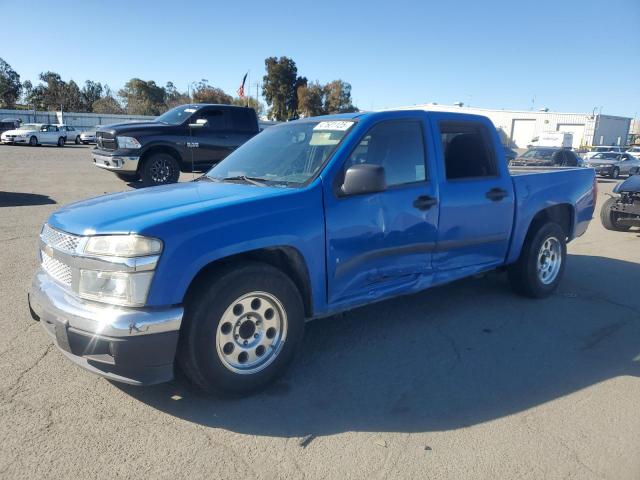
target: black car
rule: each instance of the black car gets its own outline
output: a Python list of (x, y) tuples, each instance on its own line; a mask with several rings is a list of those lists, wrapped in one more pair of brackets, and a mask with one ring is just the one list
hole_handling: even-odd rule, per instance
[(600, 213), (602, 224), (606, 229), (616, 231), (626, 231), (633, 227), (640, 227), (640, 176), (634, 175), (620, 183), (612, 191), (620, 196), (608, 198), (603, 205)]
[(130, 181), (140, 179), (148, 186), (177, 182), (180, 172), (203, 171), (222, 160), (235, 149), (259, 132), (257, 117), (254, 109), (227, 105), (205, 104), (187, 104), (172, 109), (150, 122), (128, 123), (104, 126), (96, 130), (96, 147), (92, 151), (93, 160), (96, 166), (112, 171), (121, 178)]
[(546, 147), (533, 147), (528, 150), (510, 162), (510, 166), (540, 166), (544, 167), (553, 166), (574, 167), (582, 165), (581, 159), (572, 151), (566, 148)]

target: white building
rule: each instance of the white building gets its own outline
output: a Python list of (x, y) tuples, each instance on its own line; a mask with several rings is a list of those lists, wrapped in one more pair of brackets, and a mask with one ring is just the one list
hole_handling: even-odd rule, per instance
[(625, 145), (630, 131), (631, 118), (589, 113), (566, 113), (546, 111), (528, 111), (498, 110), (452, 105), (426, 104), (404, 107), (399, 109), (422, 109), (434, 111), (443, 111), (462, 112), (481, 115), (490, 118), (500, 133), (503, 143), (519, 148), (525, 148), (533, 138), (547, 132), (569, 132), (573, 134), (573, 147), (577, 148), (585, 145)]

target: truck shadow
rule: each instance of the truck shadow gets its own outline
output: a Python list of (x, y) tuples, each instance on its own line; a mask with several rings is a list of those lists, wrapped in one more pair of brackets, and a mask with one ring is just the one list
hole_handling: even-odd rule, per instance
[(50, 198), (49, 196), (40, 194), (17, 192), (10, 192), (0, 191), (0, 207), (35, 206), (41, 205), (56, 204), (56, 201)]
[(181, 381), (145, 388), (113, 384), (138, 400), (166, 413), (201, 425), (249, 434), (284, 437), (322, 436), (348, 431), (422, 432), (455, 429), (515, 414), (622, 375), (640, 376), (640, 297), (637, 293), (640, 264), (600, 257), (569, 255), (565, 278), (558, 293), (546, 300), (531, 300), (512, 295), (504, 275), (492, 274), (354, 310), (346, 314), (308, 323), (302, 348), (296, 364), (283, 379), (264, 392), (250, 398), (221, 400), (199, 395)]

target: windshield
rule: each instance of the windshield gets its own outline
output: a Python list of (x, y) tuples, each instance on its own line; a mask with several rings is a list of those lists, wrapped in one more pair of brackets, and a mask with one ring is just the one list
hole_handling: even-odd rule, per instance
[(551, 159), (556, 150), (552, 149), (543, 149), (537, 148), (535, 149), (530, 149), (525, 152), (522, 156), (524, 158)]
[(199, 106), (187, 105), (183, 105), (169, 110), (155, 119), (156, 122), (159, 122), (173, 125), (177, 125), (182, 123), (195, 112), (200, 108)]
[(322, 167), (355, 122), (351, 121), (324, 121), (322, 122), (294, 122), (268, 128), (246, 143), (209, 171), (206, 176), (213, 179), (220, 180), (231, 178), (248, 177), (263, 180), (267, 183), (284, 185), (301, 185), (313, 177)]
[(607, 152), (603, 153), (599, 153), (595, 155), (591, 158), (596, 159), (614, 160), (619, 159), (620, 155), (615, 153)]
[(18, 130), (39, 130), (41, 126), (36, 124), (27, 124), (19, 127)]

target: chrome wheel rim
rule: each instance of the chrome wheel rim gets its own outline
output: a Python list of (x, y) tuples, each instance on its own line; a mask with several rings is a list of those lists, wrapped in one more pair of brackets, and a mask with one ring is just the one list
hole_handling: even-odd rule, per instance
[(562, 262), (562, 249), (560, 241), (555, 237), (549, 237), (543, 242), (538, 254), (537, 267), (538, 277), (541, 282), (546, 285), (553, 283), (559, 273)]
[(216, 336), (216, 348), (219, 360), (230, 371), (240, 374), (252, 374), (261, 371), (273, 362), (281, 351), (285, 343), (287, 332), (287, 315), (279, 299), (267, 292), (253, 291), (238, 298), (227, 307), (217, 327)]
[(172, 167), (170, 162), (167, 159), (161, 158), (155, 160), (151, 166), (151, 177), (154, 183), (163, 183), (167, 181), (170, 177), (172, 173)]

